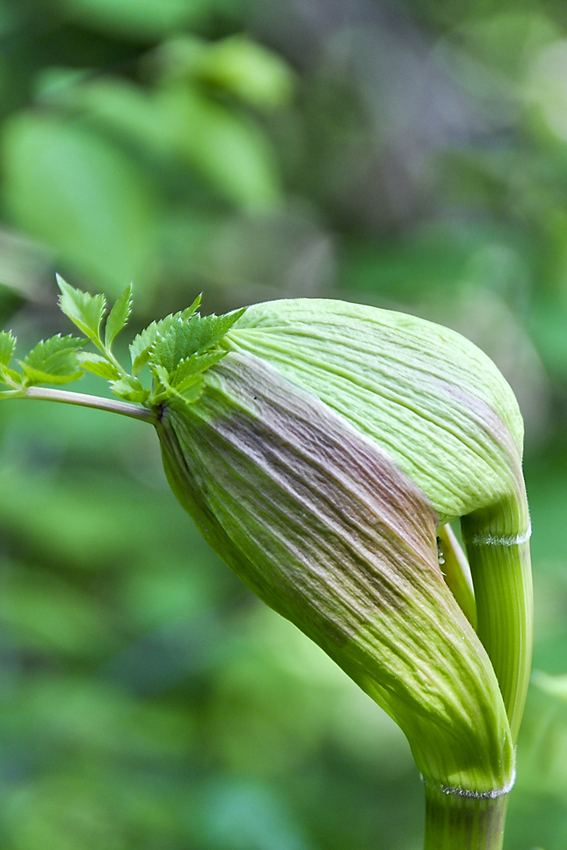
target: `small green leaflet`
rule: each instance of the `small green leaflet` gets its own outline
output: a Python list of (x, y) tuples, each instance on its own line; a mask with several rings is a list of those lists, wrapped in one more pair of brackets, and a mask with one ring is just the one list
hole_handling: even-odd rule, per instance
[(0, 365), (8, 366), (15, 350), (16, 340), (11, 332), (0, 332)]
[(77, 357), (82, 368), (104, 379), (115, 381), (120, 377), (120, 374), (115, 366), (109, 362), (106, 358), (90, 351), (88, 352), (78, 352)]
[(191, 404), (199, 399), (204, 386), (204, 378), (202, 374), (197, 374), (189, 376), (177, 387), (173, 387), (169, 382), (169, 378), (167, 370), (162, 366), (155, 366), (154, 372), (158, 385), (158, 393), (156, 394), (155, 401), (168, 400), (173, 397), (179, 399), (185, 404)]
[(161, 320), (153, 322), (136, 336), (129, 347), (131, 356), (134, 374), (138, 374), (143, 367), (149, 360), (150, 349), (158, 337), (162, 336), (167, 332), (170, 327), (178, 321), (187, 322), (193, 317), (201, 302), (201, 295), (198, 295), (192, 304), (187, 308), (182, 311), (168, 316)]
[(113, 392), (124, 400), (141, 403), (147, 401), (150, 395), (150, 391), (144, 388), (138, 379), (129, 375), (125, 375), (110, 385)]
[(186, 402), (192, 403), (200, 397), (204, 386), (204, 378), (202, 374), (197, 374), (186, 377), (178, 386), (172, 388), (173, 392), (183, 397)]
[(83, 375), (77, 356), (77, 349), (85, 344), (84, 340), (70, 336), (57, 335), (49, 339), (38, 343), (29, 353), (21, 363), (26, 385), (45, 383), (63, 384), (79, 379)]
[(177, 387), (183, 383), (189, 377), (205, 371), (225, 356), (227, 352), (223, 350), (218, 350), (200, 354), (195, 354), (180, 361), (174, 372), (170, 375), (170, 382), (173, 387)]
[(16, 346), (16, 340), (11, 332), (0, 332), (0, 382), (13, 389), (16, 386), (21, 386), (22, 380), (22, 376), (17, 372), (9, 368), (10, 363)]
[(58, 285), (61, 291), (60, 302), (60, 308), (83, 333), (90, 339), (100, 339), (100, 326), (106, 307), (106, 299), (103, 294), (93, 295), (74, 288), (64, 281), (61, 277), (57, 276)]
[(160, 402), (166, 398), (171, 392), (171, 388), (169, 382), (169, 376), (166, 370), (162, 367), (157, 366), (153, 371), (154, 384), (153, 401), (156, 402)]
[(181, 361), (194, 355), (202, 354), (220, 341), (243, 313), (243, 309), (221, 316), (211, 315), (203, 317), (195, 316), (190, 322), (176, 321), (163, 336), (159, 336), (152, 347), (150, 354), (150, 365), (164, 367), (171, 375), (176, 369)]
[(23, 376), (19, 373), (1, 363), (0, 364), (0, 381), (12, 389), (16, 388), (21, 388), (23, 380)]
[(116, 337), (125, 326), (130, 316), (132, 308), (132, 283), (128, 286), (113, 306), (107, 318), (105, 329), (105, 344), (109, 349)]

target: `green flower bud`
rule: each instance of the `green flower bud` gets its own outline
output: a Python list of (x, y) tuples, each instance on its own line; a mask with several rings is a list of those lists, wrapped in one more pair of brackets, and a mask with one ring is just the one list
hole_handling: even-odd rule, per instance
[[(357, 375), (344, 355), (345, 341), (335, 348), (335, 339), (313, 322), (308, 326), (312, 338), (341, 364), (341, 393), (323, 389), (326, 359), (312, 360), (308, 373), (317, 377), (320, 393), (300, 382), (294, 374), (245, 349), (249, 320), (246, 313), (224, 339), (224, 345), (234, 349), (205, 372), (203, 390), (198, 400), (186, 403), (177, 395), (161, 402), (157, 426), (166, 472), (174, 492), (217, 552), (254, 592), (313, 639), (396, 720), (408, 737), (417, 765), (431, 784), (463, 795), (497, 795), (508, 790), (513, 780), (513, 743), (498, 683), (487, 653), (445, 582), (438, 565), (436, 538), (438, 515), (432, 500), (379, 440), (361, 432), (329, 399), (339, 397), (346, 410), (349, 380), (354, 390), (351, 411), (356, 404)], [(300, 360), (301, 334), (287, 336), (284, 330), (278, 343), (276, 334), (267, 331), (269, 343), (293, 365), (295, 354)], [(383, 359), (380, 375), (390, 371), (390, 387), (395, 383), (393, 364), (399, 363), (402, 387), (411, 385), (409, 366), (393, 357)], [(380, 410), (371, 391), (373, 373), (366, 370), (369, 405)], [(307, 302), (310, 317), (331, 302)], [(259, 306), (279, 317), (280, 302)], [(394, 429), (382, 413), (383, 428), (393, 442)], [(403, 408), (401, 388), (396, 401)]]
[(295, 385), (313, 393), (363, 434), (375, 441), (430, 499), (442, 524), (460, 517), (475, 585), (478, 632), (495, 668), (516, 740), (529, 680), (533, 635), (532, 586), (529, 550), (530, 523), (522, 471), (523, 423), (514, 394), (493, 362), (468, 340), (448, 329), (410, 315), (332, 300), (298, 299), (251, 305), (225, 339), (230, 349), (262, 358)]

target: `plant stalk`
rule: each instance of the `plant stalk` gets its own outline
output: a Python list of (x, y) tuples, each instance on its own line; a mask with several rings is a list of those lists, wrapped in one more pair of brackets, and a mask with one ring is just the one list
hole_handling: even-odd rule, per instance
[(426, 782), (425, 786), (426, 800), (426, 818), (424, 850), (501, 850), (502, 846), (508, 797), (507, 792), (495, 797), (485, 796), (466, 796), (456, 793), (447, 793)]
[(526, 510), (513, 531), (515, 536), (510, 535), (510, 524), (500, 523), (497, 514), (489, 525), (485, 524), (482, 517), (474, 514), (462, 518), (461, 525), (469, 559), (475, 590), (478, 635), (490, 658), (498, 680), (509, 719), (513, 742), (516, 742), (524, 708), (531, 670), (533, 635), (533, 593), (529, 544), (529, 521)]
[(116, 399), (111, 399), (63, 390), (35, 386), (27, 388), (24, 395), (14, 397), (30, 398), (68, 404), (97, 409), (104, 410), (151, 423), (156, 421), (156, 414), (150, 409)]

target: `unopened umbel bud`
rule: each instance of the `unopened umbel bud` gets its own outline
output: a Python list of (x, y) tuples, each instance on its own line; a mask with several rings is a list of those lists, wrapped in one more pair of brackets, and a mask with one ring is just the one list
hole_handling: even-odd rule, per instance
[(340, 301), (296, 298), (250, 306), (227, 336), (226, 343), (233, 350), (258, 356), (294, 384), (314, 394), (362, 433), (372, 439), (429, 496), (441, 524), (460, 517), (475, 585), (478, 633), (493, 663), (516, 740), (529, 681), (533, 635), (532, 581), (529, 550), (530, 522), (522, 471), (523, 423), (514, 394), (492, 361), (464, 337), (444, 327), (413, 316)]
[(316, 396), (295, 385), (254, 354), (231, 352), (206, 373), (205, 388), (199, 400), (187, 406), (176, 398), (163, 405), (157, 428), (170, 485), (212, 546), (256, 594), (316, 642), (395, 719), (407, 735), (418, 766), (431, 783), (460, 792), (484, 794), (499, 793), (512, 782), (514, 758), (509, 725), (493, 668), (481, 643), (445, 583), (437, 561), (437, 514), (429, 498), (376, 443), (360, 432)]

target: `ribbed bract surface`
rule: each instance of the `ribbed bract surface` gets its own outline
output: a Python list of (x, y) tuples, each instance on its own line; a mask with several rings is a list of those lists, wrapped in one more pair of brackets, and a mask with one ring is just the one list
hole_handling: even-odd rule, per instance
[(188, 406), (176, 399), (163, 406), (157, 427), (167, 474), (176, 495), (195, 520), (213, 547), (254, 592), (313, 639), (365, 690), (396, 719), (408, 737), (420, 770), (435, 782), (484, 792), (508, 784), (514, 767), (509, 728), (494, 672), (482, 645), (445, 584), (437, 563), (436, 532), (438, 517), (429, 499), (386, 453), (315, 396), (293, 385), (278, 371), (249, 353), (231, 353), (206, 373), (205, 389), (199, 401)]
[(321, 299), (292, 299), (251, 305), (227, 336), (226, 344), (235, 350), (251, 352), (274, 366), (293, 383), (312, 392), (363, 433), (375, 440), (430, 498), (442, 523), (510, 497), (521, 479), (523, 424), (512, 390), (490, 359), (462, 336), (446, 328), (409, 315), (346, 302)]
[(251, 305), (228, 334), (224, 344), (236, 351), (256, 354), (296, 385), (316, 395), (361, 433), (369, 436), (428, 495), (442, 523), (464, 516), (463, 532), (476, 588), (478, 634), (493, 663), (516, 741), (529, 682), (533, 636), (533, 606), (529, 546), (530, 522), (521, 465), (523, 437), (522, 419), (513, 392), (493, 362), (464, 337), (444, 327), (413, 316), (362, 305), (323, 299), (294, 299)]

